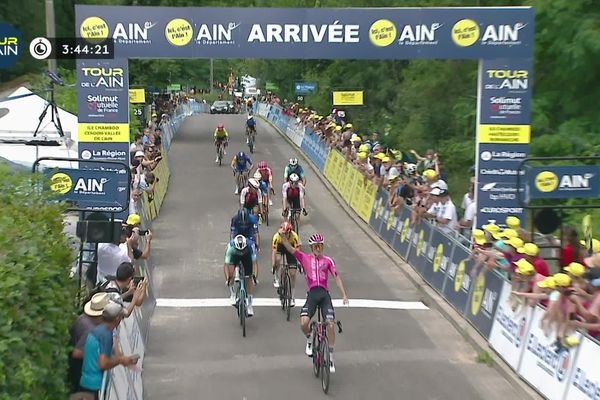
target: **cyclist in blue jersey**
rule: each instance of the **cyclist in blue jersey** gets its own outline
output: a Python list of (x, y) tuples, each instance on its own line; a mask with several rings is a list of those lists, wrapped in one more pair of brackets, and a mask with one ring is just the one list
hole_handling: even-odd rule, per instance
[(239, 151), (233, 158), (231, 162), (231, 167), (233, 171), (236, 182), (236, 188), (234, 194), (238, 195), (237, 178), (236, 174), (244, 174), (247, 181), (249, 172), (250, 172), (253, 166), (252, 161), (248, 155), (242, 151)]
[(248, 140), (249, 134), (252, 132), (256, 137), (256, 121), (252, 115), (248, 115), (246, 123), (246, 144), (248, 144)]
[(252, 240), (255, 244), (257, 248), (260, 248), (260, 237), (258, 227), (257, 217), (249, 212), (245, 207), (241, 207), (231, 219), (230, 232), (230, 241), (237, 235), (242, 235)]

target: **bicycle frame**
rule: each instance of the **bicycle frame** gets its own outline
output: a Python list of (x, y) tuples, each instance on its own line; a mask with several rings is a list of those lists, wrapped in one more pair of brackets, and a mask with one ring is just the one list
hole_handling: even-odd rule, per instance
[(291, 293), (292, 289), (291, 282), (291, 277), (289, 273), (289, 265), (287, 262), (287, 258), (285, 253), (280, 253), (281, 258), (280, 267), (280, 285), (282, 285), (280, 292), (280, 299), (282, 303), (282, 308), (286, 315), (286, 320), (289, 321), (291, 312)]
[(240, 325), (242, 326), (242, 332), (244, 338), (246, 335), (246, 326), (247, 308), (246, 306), (247, 294), (245, 281), (246, 277), (242, 276), (241, 272), (242, 270), (240, 262), (237, 267), (238, 271), (239, 281), (237, 293), (238, 303), (237, 310), (240, 321)]
[(246, 185), (247, 181), (247, 172), (245, 171), (238, 171), (240, 172), (236, 172), (236, 180), (238, 187), (239, 194), (241, 191)]
[(299, 217), (301, 210), (302, 209), (289, 209), (287, 219), (287, 221), (291, 223), (293, 231), (299, 234)]
[[(327, 395), (329, 387), (330, 369), (329, 371), (330, 360), (329, 341), (327, 332), (328, 326), (328, 320), (323, 321), (321, 315), (321, 307), (318, 305), (316, 311), (318, 320), (311, 323), (313, 360), (313, 370), (315, 377), (319, 377), (319, 373), (321, 376), (322, 391)], [(342, 326), (340, 321), (337, 321), (338, 331), (342, 334)]]

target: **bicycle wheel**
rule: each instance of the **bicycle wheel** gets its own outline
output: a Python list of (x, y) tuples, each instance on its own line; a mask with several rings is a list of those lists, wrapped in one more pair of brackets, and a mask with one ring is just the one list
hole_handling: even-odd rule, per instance
[(223, 153), (223, 146), (221, 145), (219, 146), (218, 157), (218, 163), (220, 167), (222, 165)]
[(311, 323), (312, 329), (311, 327), (312, 335), (312, 354), (313, 372), (315, 377), (319, 377), (320, 370), (321, 366), (321, 362), (319, 352), (319, 346), (318, 335), (316, 325), (314, 321)]
[(269, 226), (269, 205), (268, 200), (264, 203), (263, 204), (263, 214), (264, 214), (263, 218), (267, 226)]
[(254, 135), (250, 134), (248, 136), (248, 146), (251, 154), (254, 150), (254, 141), (253, 136)]
[(293, 231), (299, 234), (298, 219), (296, 213), (293, 213), (291, 219), (292, 227)]
[(239, 306), (238, 304), (239, 310), (240, 324), (242, 327), (242, 333), (244, 338), (246, 335), (246, 295), (245, 291), (241, 291), (239, 301)]
[(328, 392), (330, 380), (330, 372), (329, 368), (330, 360), (330, 354), (327, 336), (324, 336), (321, 345), (320, 353), (321, 355), (321, 382), (323, 391), (326, 395)]
[(287, 270), (284, 276), (284, 286), (285, 290), (284, 291), (284, 302), (286, 306), (285, 313), (286, 311), (286, 320), (288, 321), (290, 320), (291, 306), (291, 279), (289, 274)]

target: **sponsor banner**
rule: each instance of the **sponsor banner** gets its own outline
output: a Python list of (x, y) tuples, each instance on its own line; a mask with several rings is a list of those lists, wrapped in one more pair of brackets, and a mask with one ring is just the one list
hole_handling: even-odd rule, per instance
[(129, 89), (129, 102), (132, 104), (140, 104), (138, 103), (144, 104), (146, 100), (145, 99), (145, 90), (143, 89)]
[(505, 281), (500, 296), (497, 309), (489, 338), (489, 342), (491, 346), (507, 363), (513, 370), (517, 370), (523, 351), (534, 309), (533, 307), (521, 305), (514, 311), (511, 306), (510, 301), (512, 287), (510, 282)]
[(418, 272), (422, 275), (425, 268), (430, 265), (432, 260), (429, 257), (429, 250), (432, 228), (429, 224), (423, 222), (415, 227), (410, 242), (410, 248), (407, 261)]
[(527, 188), (526, 196), (527, 200), (536, 199), (580, 198), (596, 198), (600, 197), (600, 165), (594, 165), (587, 166), (580, 165), (578, 166), (555, 166), (529, 167), (525, 170), (526, 174)]
[(500, 274), (495, 271), (490, 271), (480, 270), (471, 287), (470, 300), (466, 312), (466, 317), (481, 334), (487, 339), (489, 336), (498, 304), (498, 302), (503, 285), (503, 280)]
[(405, 260), (407, 260), (408, 252), (410, 248), (411, 239), (413, 234), (413, 229), (410, 222), (411, 220), (411, 210), (407, 207), (403, 207), (397, 217), (397, 223), (395, 223), (396, 235), (392, 244), (392, 246), (401, 257)]
[(270, 91), (277, 91), (279, 90), (279, 86), (277, 84), (273, 82), (267, 81), (265, 84), (265, 90)]
[(180, 84), (169, 84), (167, 87), (167, 91), (175, 92), (180, 91), (181, 91), (182, 87), (182, 85)]
[(295, 119), (289, 119), (289, 123), (285, 130), (286, 136), (291, 139), (296, 146), (301, 147), (304, 136), (304, 128), (302, 124), (295, 121)]
[(354, 179), (355, 183), (352, 194), (350, 204), (354, 210), (365, 222), (369, 222), (370, 214), (377, 190), (377, 186), (371, 181), (364, 178), (362, 174), (352, 167), (346, 162), (348, 166), (353, 170), (358, 179)]
[[(532, 59), (487, 59), (482, 62), (482, 68), (480, 80), (481, 90), (481, 105), (480, 124), (486, 124), (509, 126), (516, 126), (520, 128), (512, 130), (479, 132), (484, 135), (491, 135), (488, 139), (497, 140), (504, 144), (507, 138), (518, 139), (524, 143), (528, 143), (530, 116), (530, 111), (532, 76)], [(495, 140), (490, 143), (497, 143)]]
[(381, 221), (380, 217), (384, 211), (387, 203), (388, 195), (387, 191), (381, 188), (379, 188), (376, 194), (373, 204), (369, 221), (369, 224), (373, 231), (379, 234), (381, 238), (380, 226), (381, 228)]
[[(119, 161), (128, 164), (129, 162), (129, 143), (119, 142), (95, 143), (79, 142), (79, 158), (86, 160), (97, 161)], [(100, 164), (95, 163), (88, 165), (94, 169), (98, 168)]]
[[(141, 367), (143, 365), (145, 349), (143, 338), (141, 334), (138, 322), (138, 317), (134, 311), (131, 316), (123, 320), (119, 327), (119, 340), (123, 354), (127, 355), (132, 354), (136, 354), (141, 355), (137, 365)], [(137, 399), (143, 399), (143, 390), (141, 368), (138, 371), (130, 368), (124, 368), (127, 377), (128, 385), (125, 393), (127, 397), (131, 397), (128, 392), (133, 391)]]
[(317, 89), (317, 83), (315, 82), (295, 82), (294, 87), (296, 96), (297, 95), (308, 95), (316, 93)]
[(116, 169), (110, 170), (94, 170), (72, 169), (63, 168), (50, 170), (48, 171), (50, 188), (57, 196), (56, 200), (63, 201), (67, 201), (76, 204), (78, 208), (90, 210), (109, 211), (119, 211), (123, 209), (127, 210), (128, 200), (128, 195), (129, 175), (124, 165), (118, 164), (114, 164)]
[(470, 292), (473, 281), (471, 274), (474, 266), (474, 260), (472, 260), (470, 251), (465, 247), (456, 243), (447, 271), (447, 281), (443, 290), (443, 297), (459, 312), (464, 315), (469, 297)]
[(525, 58), (532, 56), (534, 33), (534, 13), (531, 7), (475, 8), (281, 8), (137, 7), (76, 5), (76, 31), (80, 37), (91, 39), (114, 38), (115, 57), (132, 58), (247, 58), (294, 59), (303, 58), (326, 59), (408, 59), (414, 58), (495, 59), (506, 57)]
[(128, 60), (84, 60), (78, 59), (76, 63), (77, 69), (77, 79), (78, 119), (80, 123), (92, 123), (96, 122), (107, 123), (129, 123)]
[(516, 144), (528, 144), (530, 141), (530, 136), (531, 132), (530, 125), (484, 125), (479, 125), (477, 135), (480, 143)]
[(339, 192), (344, 200), (347, 204), (351, 204), (352, 195), (359, 182), (361, 178), (360, 174), (350, 163), (346, 162), (344, 168), (341, 172), (340, 181), (340, 190)]
[[(0, 25), (0, 69), (8, 68), (14, 65), (19, 57), (24, 53), (24, 43), (20, 31), (11, 25), (2, 22)], [(48, 51), (46, 45), (40, 41), (38, 44), (30, 43), (30, 53), (35, 56), (35, 54), (44, 54)]]
[(600, 398), (600, 368), (598, 368), (598, 360), (600, 360), (600, 347), (599, 343), (586, 336), (582, 340), (578, 347), (578, 353), (566, 394), (565, 399), (574, 400), (595, 400)]
[(129, 123), (104, 123), (100, 122), (94, 123), (80, 123), (78, 125), (78, 142), (114, 142), (129, 143)]
[(305, 132), (302, 139), (301, 148), (306, 155), (316, 164), (320, 171), (324, 171), (325, 164), (327, 157), (328, 151), (325, 143), (319, 139), (319, 138), (312, 130), (308, 128), (304, 128)]
[(518, 371), (522, 378), (526, 380), (548, 399), (552, 400), (557, 399), (563, 399), (573, 367), (575, 363), (575, 356), (576, 348), (564, 349), (556, 352), (553, 345), (556, 340), (556, 333), (552, 328), (548, 337), (540, 327), (540, 323), (545, 311), (542, 307), (536, 306), (531, 320), (530, 329), (524, 344), (524, 351)]
[(364, 105), (364, 91), (332, 91), (333, 101), (333, 106), (360, 106)]
[(422, 272), (422, 277), (433, 287), (439, 292), (442, 292), (444, 285), (454, 246), (453, 240), (441, 232), (439, 229), (433, 228), (430, 243), (428, 250), (427, 258), (432, 260), (432, 262), (426, 264)]

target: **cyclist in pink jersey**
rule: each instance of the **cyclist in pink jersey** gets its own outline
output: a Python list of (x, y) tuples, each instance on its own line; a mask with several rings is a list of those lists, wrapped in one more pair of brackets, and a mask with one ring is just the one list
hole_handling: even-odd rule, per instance
[(335, 372), (333, 353), (333, 349), (335, 342), (334, 322), (335, 318), (334, 310), (328, 288), (328, 275), (330, 274), (334, 277), (335, 281), (343, 296), (343, 303), (348, 305), (348, 298), (341, 279), (337, 272), (335, 264), (331, 258), (323, 255), (324, 239), (321, 234), (317, 233), (309, 237), (308, 242), (310, 246), (312, 254), (305, 253), (291, 246), (285, 235), (282, 235), (282, 243), (287, 250), (296, 258), (304, 270), (308, 289), (307, 298), (305, 303), (301, 310), (301, 329), (307, 338), (306, 353), (309, 357), (312, 356), (312, 341), (310, 327), (310, 321), (316, 311), (317, 306), (320, 306), (322, 319), (328, 321), (328, 335), (330, 347), (330, 371)]

